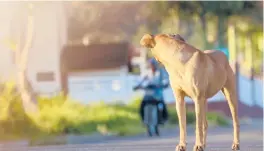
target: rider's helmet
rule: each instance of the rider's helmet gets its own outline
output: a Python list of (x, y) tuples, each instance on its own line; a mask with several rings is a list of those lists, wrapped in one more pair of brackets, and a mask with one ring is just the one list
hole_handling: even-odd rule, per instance
[(148, 62), (151, 66), (151, 67), (154, 71), (157, 70), (159, 65), (155, 58), (150, 58), (148, 61)]

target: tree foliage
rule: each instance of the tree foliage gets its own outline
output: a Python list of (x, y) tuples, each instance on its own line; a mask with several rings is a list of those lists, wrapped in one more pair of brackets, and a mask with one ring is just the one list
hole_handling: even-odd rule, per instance
[[(237, 30), (236, 38), (238, 49), (237, 48), (238, 53), (242, 53), (246, 55), (250, 54), (245, 52), (251, 49), (255, 62), (253, 65), (259, 72), (262, 61), (262, 52), (263, 46), (261, 46), (260, 42), (263, 37), (261, 37), (263, 31), (262, 27), (263, 17), (263, 13), (262, 2), (256, 1), (160, 1), (158, 2), (151, 2), (146, 9), (147, 12), (153, 12), (148, 14), (147, 18), (147, 26), (152, 33), (162, 32), (163, 33), (179, 33), (190, 43), (201, 49), (211, 49), (227, 47), (227, 27), (231, 24), (229, 23), (235, 24), (236, 32)], [(247, 37), (251, 37), (252, 43), (252, 49), (245, 48), (245, 40)], [(152, 11), (154, 10), (160, 10), (158, 11)]]
[(69, 27), (68, 34), (69, 40), (78, 40), (83, 38), (83, 36), (87, 35), (94, 41), (110, 41), (116, 39), (116, 41), (125, 40), (130, 40), (132, 36), (137, 30), (137, 24), (143, 20), (142, 16), (138, 15), (137, 11), (140, 11), (142, 2), (95, 2), (88, 1), (84, 2), (75, 2), (67, 3), (66, 5), (68, 12)]

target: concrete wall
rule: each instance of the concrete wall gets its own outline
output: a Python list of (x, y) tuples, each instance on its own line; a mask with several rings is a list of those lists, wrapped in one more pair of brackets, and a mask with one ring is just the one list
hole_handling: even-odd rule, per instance
[(82, 72), (78, 72), (70, 73), (68, 77), (69, 97), (75, 100), (85, 104), (95, 102), (101, 101), (108, 102), (118, 101), (122, 101), (126, 102), (131, 97), (128, 95), (132, 95), (132, 88), (129, 81), (129, 76), (127, 76), (127, 67), (122, 67), (120, 68), (113, 69), (109, 70), (97, 71)]
[[(35, 37), (31, 52), (29, 56), (30, 60), (28, 66), (29, 69), (28, 76), (31, 80), (33, 86), (36, 92), (45, 93), (51, 93), (60, 91), (61, 88), (60, 83), (60, 67), (59, 69), (60, 53), (62, 47), (66, 42), (66, 25), (67, 25), (66, 21), (66, 17), (64, 13), (62, 2), (51, 2), (39, 7), (36, 12), (36, 29)], [(36, 79), (36, 73), (39, 72), (50, 72), (48, 71), (54, 72), (55, 76), (55, 81), (49, 82), (38, 82)]]

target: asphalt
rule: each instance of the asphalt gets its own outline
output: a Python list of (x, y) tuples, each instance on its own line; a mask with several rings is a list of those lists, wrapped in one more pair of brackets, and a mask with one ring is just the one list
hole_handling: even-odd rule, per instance
[[(160, 137), (154, 137), (150, 138), (145, 135), (141, 135), (130, 137), (117, 137), (106, 139), (100, 139), (95, 141), (89, 140), (78, 143), (64, 145), (42, 146), (26, 147), (28, 146), (10, 146), (0, 147), (0, 151), (174, 151), (179, 138), (178, 128), (175, 127), (175, 129), (167, 130), (162, 131)], [(255, 120), (247, 124), (241, 124), (240, 129), (241, 133), (240, 135), (241, 143), (240, 147), (242, 151), (263, 151), (263, 122), (259, 120)], [(232, 125), (227, 127), (209, 127), (208, 132), (207, 142), (207, 146), (206, 151), (231, 151), (232, 140), (233, 136), (232, 129), (233, 131)], [(195, 139), (193, 126), (189, 126), (187, 130), (187, 151), (192, 151)]]

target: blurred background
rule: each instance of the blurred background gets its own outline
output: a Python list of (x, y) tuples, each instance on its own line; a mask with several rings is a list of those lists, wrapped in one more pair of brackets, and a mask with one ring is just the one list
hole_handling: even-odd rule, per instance
[[(140, 78), (146, 72), (146, 60), (152, 57), (148, 51), (140, 47), (139, 42), (144, 33), (156, 34), (161, 33), (168, 33), (180, 34), (188, 43), (201, 50), (214, 49), (225, 52), (237, 76), (239, 104), (239, 115), (241, 119), (262, 119), (263, 113), (263, 1), (162, 1), (158, 2), (150, 1), (118, 2), (114, 1), (102, 2), (81, 1), (49, 2), (8, 2), (0, 1), (0, 16), (1, 20), (0, 29), (0, 78), (1, 82), (0, 105), (0, 139), (4, 141), (8, 140), (27, 139), (33, 142), (39, 138), (44, 138), (48, 136), (59, 136), (67, 134), (74, 135), (136, 135), (144, 132), (144, 128), (141, 123), (138, 112), (139, 104), (144, 93), (140, 91), (135, 92), (132, 88), (139, 82)], [(209, 100), (209, 110), (208, 117), (211, 122), (219, 126), (228, 124), (231, 117), (229, 109), (223, 94), (219, 92)], [(164, 91), (165, 102), (168, 106), (170, 116), (168, 125), (174, 125), (178, 123), (171, 87)], [(193, 124), (195, 117), (193, 111), (193, 104), (190, 98), (186, 98), (188, 108), (187, 119), (188, 124)]]

